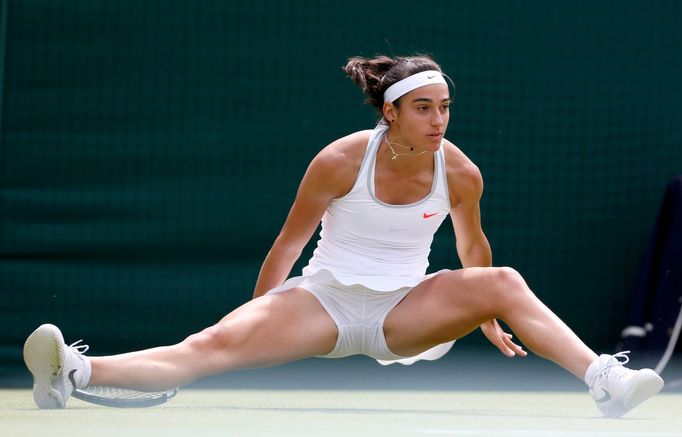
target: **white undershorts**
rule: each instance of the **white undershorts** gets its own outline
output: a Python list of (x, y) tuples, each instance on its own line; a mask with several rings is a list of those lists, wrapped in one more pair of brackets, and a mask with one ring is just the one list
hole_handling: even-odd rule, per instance
[(300, 287), (310, 291), (318, 300), (337, 325), (339, 332), (336, 344), (333, 351), (321, 357), (328, 358), (339, 358), (357, 354), (363, 354), (379, 360), (397, 360), (407, 358), (395, 354), (388, 348), (383, 331), (384, 320), (390, 311), (411, 291), (412, 287), (404, 287), (397, 290), (385, 292), (378, 292), (360, 285), (353, 285), (347, 286), (336, 281), (319, 282), (312, 280), (305, 280)]
[(314, 275), (312, 276), (291, 278), (281, 286), (269, 291), (268, 293), (282, 292), (297, 287), (305, 289), (315, 296), (337, 326), (338, 332), (337, 342), (331, 352), (319, 357), (326, 358), (339, 358), (359, 354), (368, 355), (384, 365), (395, 363), (410, 364), (420, 360), (436, 360), (449, 351), (454, 342), (441, 344), (414, 357), (403, 357), (392, 352), (388, 347), (383, 330), (384, 321), (389, 312), (400, 303), (413, 287), (405, 287), (392, 291), (378, 291), (359, 285), (344, 285), (328, 275)]

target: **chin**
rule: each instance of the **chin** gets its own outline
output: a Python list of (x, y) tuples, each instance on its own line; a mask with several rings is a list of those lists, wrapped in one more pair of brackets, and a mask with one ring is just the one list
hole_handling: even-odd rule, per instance
[(442, 137), (440, 137), (436, 139), (429, 139), (429, 141), (425, 144), (425, 148), (428, 150), (436, 152), (440, 147), (442, 142)]

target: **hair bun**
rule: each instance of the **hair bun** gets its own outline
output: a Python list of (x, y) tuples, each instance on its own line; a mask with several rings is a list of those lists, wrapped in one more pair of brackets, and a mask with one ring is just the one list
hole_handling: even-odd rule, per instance
[[(349, 58), (343, 70), (362, 90), (367, 97), (366, 101), (373, 106), (381, 113), (384, 101), (383, 96), (385, 90), (393, 84), (407, 77), (422, 71), (431, 70), (442, 71), (439, 65), (428, 56), (418, 55), (411, 57), (399, 57), (393, 58), (382, 55), (373, 58), (357, 57)], [(397, 106), (400, 102), (394, 102)]]
[(362, 90), (367, 97), (367, 102), (376, 107), (380, 107), (383, 103), (383, 88), (381, 80), (386, 73), (396, 64), (397, 60), (384, 56), (379, 56), (372, 59), (361, 57), (353, 57), (349, 59), (346, 65), (343, 69), (348, 75)]

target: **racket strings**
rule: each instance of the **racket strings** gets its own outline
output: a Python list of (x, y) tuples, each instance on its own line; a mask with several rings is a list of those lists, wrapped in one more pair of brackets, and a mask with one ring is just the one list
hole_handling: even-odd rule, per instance
[(124, 388), (101, 386), (88, 386), (78, 390), (82, 392), (114, 399), (136, 399), (149, 398), (163, 395), (166, 391), (158, 392), (159, 391), (152, 392), (138, 391)]
[(105, 406), (126, 408), (145, 407), (153, 406), (162, 404), (175, 397), (178, 391), (178, 387), (164, 391), (147, 392), (115, 387), (101, 386), (87, 386), (76, 390), (71, 394), (76, 398), (88, 402)]

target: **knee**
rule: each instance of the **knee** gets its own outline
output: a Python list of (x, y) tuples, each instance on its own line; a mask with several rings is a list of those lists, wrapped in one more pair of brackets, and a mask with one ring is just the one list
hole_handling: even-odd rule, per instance
[(194, 352), (203, 353), (208, 353), (215, 351), (224, 350), (231, 347), (233, 343), (237, 340), (228, 329), (218, 324), (205, 329), (198, 333), (191, 335), (185, 339), (183, 343)]
[(502, 284), (507, 288), (512, 288), (525, 287), (525, 282), (523, 278), (519, 272), (514, 269), (510, 267), (498, 267), (494, 268), (498, 283)]
[(525, 281), (519, 272), (510, 267), (500, 267), (495, 269), (495, 277), (496, 289), (500, 298), (504, 301), (512, 300), (515, 301), (528, 295), (531, 293)]

